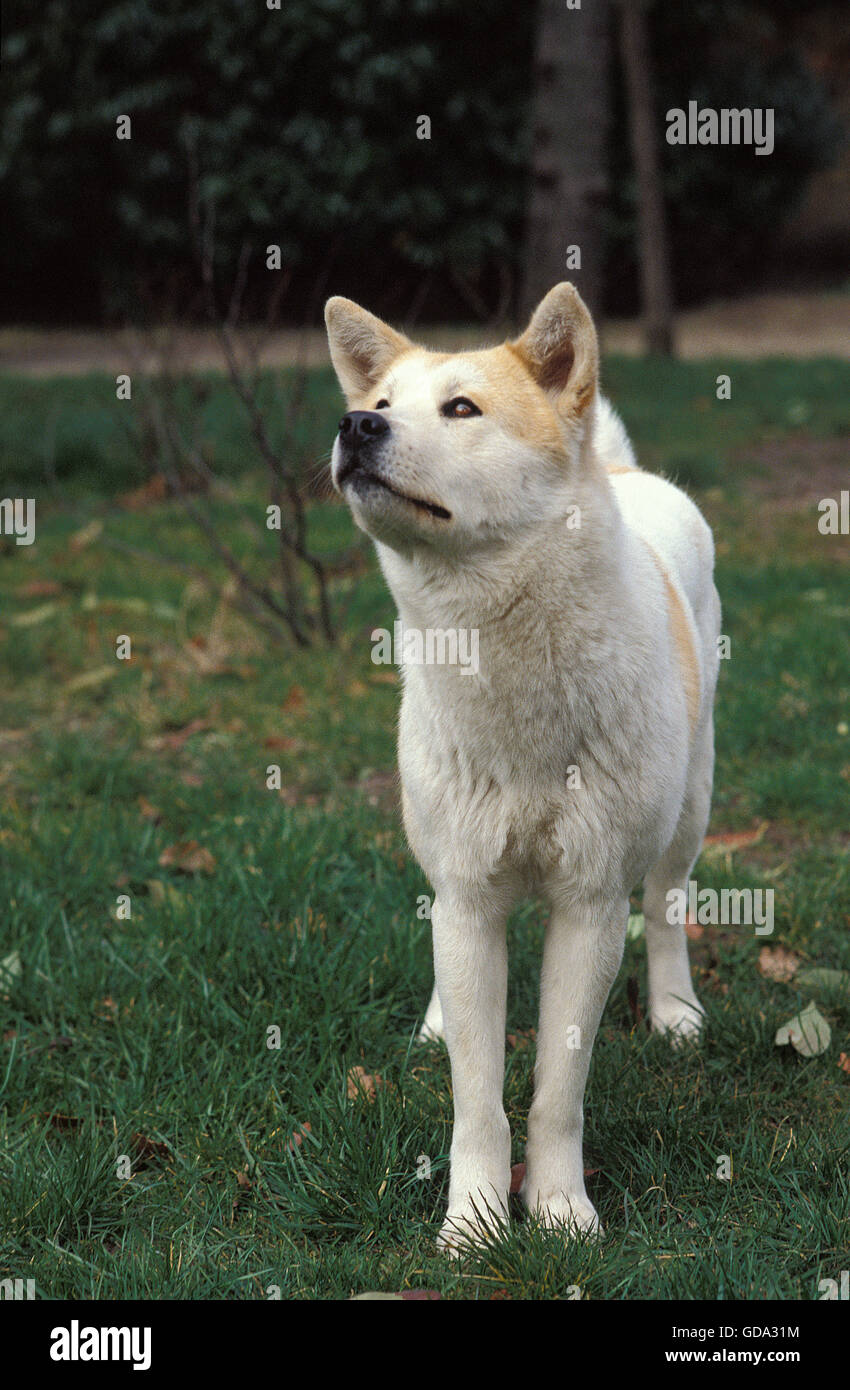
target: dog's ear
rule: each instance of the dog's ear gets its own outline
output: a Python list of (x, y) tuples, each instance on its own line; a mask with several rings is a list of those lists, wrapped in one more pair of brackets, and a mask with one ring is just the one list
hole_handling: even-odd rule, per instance
[(559, 414), (578, 418), (594, 398), (598, 380), (598, 348), (596, 332), (589, 312), (574, 286), (568, 282), (561, 282), (546, 295), (534, 312), (525, 333), (510, 344), (539, 386), (552, 396)]
[(396, 357), (413, 346), (407, 338), (355, 303), (338, 295), (328, 300), (325, 311), (331, 358), (346, 400), (350, 403), (362, 398), (373, 388)]

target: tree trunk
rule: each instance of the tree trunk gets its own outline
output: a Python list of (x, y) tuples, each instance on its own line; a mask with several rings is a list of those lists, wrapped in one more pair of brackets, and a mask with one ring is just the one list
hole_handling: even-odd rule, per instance
[[(540, 0), (534, 71), (532, 182), (519, 310), (525, 318), (554, 283), (571, 278), (595, 315), (601, 312), (603, 264), (602, 214), (607, 190), (607, 142), (609, 111), (609, 6), (606, 0), (583, 0), (582, 9), (568, 8), (565, 0)], [(580, 267), (568, 265), (569, 247), (579, 247)]]
[(650, 51), (644, 0), (621, 0), (621, 53), (627, 91), (630, 130), (637, 191), (638, 243), (644, 328), (648, 353), (673, 356), (673, 308), (668, 245), (653, 103)]

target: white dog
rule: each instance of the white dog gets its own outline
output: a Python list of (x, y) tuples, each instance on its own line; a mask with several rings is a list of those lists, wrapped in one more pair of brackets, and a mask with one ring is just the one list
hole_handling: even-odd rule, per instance
[(585, 1190), (582, 1157), (583, 1097), (595, 1033), (623, 952), (631, 889), (643, 878), (652, 1026), (680, 1037), (698, 1032), (703, 1014), (691, 984), (684, 927), (667, 922), (668, 891), (685, 887), (708, 823), (713, 771), (713, 701), (718, 668), (719, 599), (714, 585), (712, 533), (692, 501), (668, 481), (639, 470), (622, 423), (598, 391), (598, 348), (591, 316), (572, 285), (562, 282), (543, 299), (522, 337), (497, 348), (454, 355), (425, 351), (349, 300), (332, 297), (325, 310), (333, 362), (349, 406), (333, 451), (333, 476), (359, 527), (370, 535), (407, 632), (478, 631), (478, 670), (454, 664), (404, 664), (399, 746), (404, 822), (412, 848), (435, 891), (432, 915), (436, 983), (422, 1033), (447, 1040), (455, 1105), (448, 1214), (442, 1244), (462, 1244), (505, 1217), (510, 1183), (510, 1132), (503, 1105), (507, 962), (505, 920), (520, 895), (539, 892), (551, 907), (543, 958), (534, 1099), (529, 1115), (524, 1200), (546, 1225), (596, 1230), (598, 1218)]

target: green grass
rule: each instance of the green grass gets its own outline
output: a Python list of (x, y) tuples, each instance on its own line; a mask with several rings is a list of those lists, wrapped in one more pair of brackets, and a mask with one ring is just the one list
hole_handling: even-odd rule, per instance
[[(704, 855), (696, 871), (701, 887), (774, 887), (777, 930), (769, 940), (735, 927), (711, 929), (691, 948), (696, 981), (710, 1021), (703, 1047), (675, 1053), (634, 1017), (627, 984), (633, 976), (645, 1008), (644, 942), (629, 942), (595, 1050), (585, 1112), (588, 1189), (608, 1230), (603, 1240), (563, 1243), (516, 1216), (507, 1240), (456, 1265), (433, 1247), (445, 1201), (452, 1097), (446, 1051), (411, 1042), (432, 985), (428, 925), (415, 910), (428, 886), (406, 850), (392, 796), (398, 689), (370, 664), (370, 628), (390, 625), (394, 610), (375, 568), (335, 580), (334, 596), (347, 613), (338, 649), (302, 653), (274, 645), (235, 614), (218, 568), (175, 503), (124, 511), (113, 495), (139, 482), (110, 379), (24, 383), (0, 377), (2, 496), (23, 482), (37, 499), (37, 545), (0, 544), (0, 921), (0, 959), (18, 952), (20, 967), (0, 987), (0, 1277), (35, 1278), (39, 1297), (259, 1298), (274, 1284), (285, 1297), (343, 1297), (369, 1289), (427, 1288), (460, 1298), (597, 1298), (817, 1298), (819, 1278), (838, 1278), (850, 1245), (850, 1077), (837, 1063), (850, 1049), (850, 999), (841, 990), (818, 1001), (833, 1028), (829, 1051), (808, 1061), (772, 1040), (810, 993), (763, 977), (755, 964), (766, 939), (810, 963), (850, 968), (850, 642), (850, 541), (820, 536), (802, 472), (799, 505), (777, 510), (758, 493), (765, 444), (787, 465), (797, 443), (850, 436), (850, 371), (839, 362), (664, 364), (614, 360), (605, 380), (647, 463), (687, 478), (716, 530), (719, 585), (733, 658), (723, 664), (717, 709), (718, 760), (712, 833), (768, 824), (761, 841), (731, 857)], [(262, 520), (266, 496), (249, 456), (239, 412), (212, 377), (203, 424), (236, 494), (215, 504), (230, 543), (259, 569), (274, 540), (243, 527), (236, 502)], [(511, 921), (510, 1033), (534, 1027), (543, 912), (530, 902)], [(508, 1049), (505, 1093), (517, 1162), (523, 1158), (534, 1044)], [(311, 417), (297, 448), (329, 446), (340, 405), (328, 373), (315, 373)], [(331, 554), (352, 545), (352, 527), (340, 506), (318, 503), (310, 516), (316, 545)], [(188, 874), (158, 862), (165, 847), (194, 839), (214, 857), (213, 872)], [(206, 569), (213, 585), (113, 548), (107, 540)], [(352, 1066), (381, 1077), (374, 1103), (346, 1096)], [(733, 400), (716, 402), (712, 383), (721, 370), (733, 374)], [(104, 530), (79, 549), (72, 538), (95, 517)], [(115, 661), (117, 634), (132, 635), (133, 661)], [(282, 766), (283, 794), (265, 788), (267, 764)], [(732, 1182), (714, 1176), (721, 1154), (733, 1160)], [(270, 381), (269, 409), (282, 430), (282, 406)], [(130, 895), (132, 918), (116, 917), (118, 896)]]

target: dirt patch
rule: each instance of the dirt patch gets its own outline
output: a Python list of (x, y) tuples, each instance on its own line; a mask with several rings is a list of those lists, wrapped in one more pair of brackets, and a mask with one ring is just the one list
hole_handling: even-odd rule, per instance
[(814, 509), (822, 498), (837, 496), (850, 485), (850, 440), (843, 436), (821, 439), (802, 434), (781, 440), (748, 446), (735, 455), (750, 470), (753, 461), (764, 470), (758, 475), (750, 473), (747, 479), (747, 491), (749, 495), (765, 504), (770, 512), (787, 513)]

